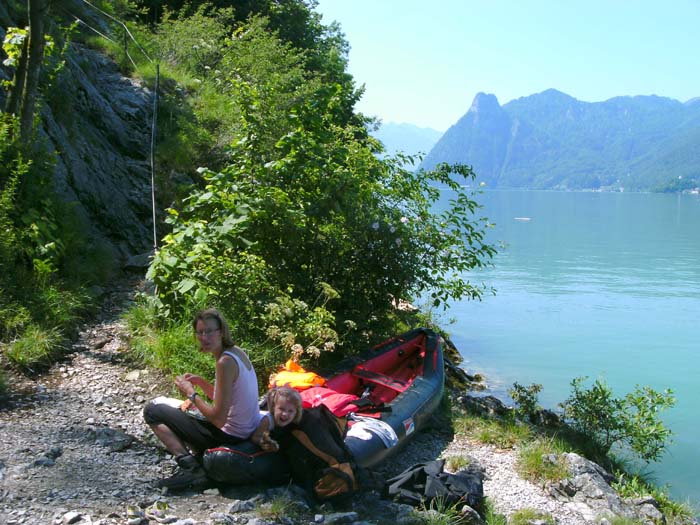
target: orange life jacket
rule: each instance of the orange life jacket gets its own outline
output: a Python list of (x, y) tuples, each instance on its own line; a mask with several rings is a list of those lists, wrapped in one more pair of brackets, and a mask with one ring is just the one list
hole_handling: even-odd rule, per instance
[(326, 382), (325, 378), (313, 372), (308, 372), (297, 363), (290, 359), (285, 364), (283, 368), (278, 372), (270, 376), (269, 388), (284, 386), (288, 386), (300, 391), (313, 387), (323, 386)]

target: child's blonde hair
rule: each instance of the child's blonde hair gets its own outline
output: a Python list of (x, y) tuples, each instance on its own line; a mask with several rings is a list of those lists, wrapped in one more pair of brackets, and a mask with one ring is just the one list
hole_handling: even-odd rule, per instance
[(283, 399), (293, 404), (296, 409), (296, 413), (292, 422), (297, 424), (301, 421), (303, 410), (303, 404), (301, 396), (297, 390), (287, 386), (282, 386), (271, 389), (267, 394), (267, 403), (268, 409), (271, 414), (274, 414), (275, 406), (279, 399)]

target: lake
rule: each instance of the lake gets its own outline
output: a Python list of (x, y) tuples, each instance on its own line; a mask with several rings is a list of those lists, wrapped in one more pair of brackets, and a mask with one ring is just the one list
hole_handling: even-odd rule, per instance
[(669, 484), (669, 492), (674, 498), (697, 505), (700, 500), (700, 478), (697, 474), (700, 424), (700, 228), (700, 199), (699, 195), (531, 191), (487, 191), (476, 198), (484, 206), (480, 213), (496, 224), (488, 238), (505, 243), (490, 268), (470, 274), (470, 280), (495, 287), (497, 294), (485, 296), (483, 300), (453, 303), (447, 315), (456, 322), (446, 327), (465, 360), (466, 371), (484, 373), (492, 393), (505, 400), (512, 383), (544, 385), (538, 399), (543, 407), (554, 408), (571, 393), (570, 380), (580, 376), (605, 380), (618, 398), (633, 390), (636, 385), (648, 385), (659, 391), (670, 387), (678, 399), (675, 407), (665, 413), (664, 421), (674, 432), (673, 443), (660, 461), (648, 467), (659, 485)]

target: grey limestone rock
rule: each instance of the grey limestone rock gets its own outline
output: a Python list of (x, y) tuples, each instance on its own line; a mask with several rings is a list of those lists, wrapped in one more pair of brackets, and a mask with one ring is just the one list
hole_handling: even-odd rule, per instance
[(636, 500), (623, 500), (610, 484), (615, 478), (599, 465), (575, 453), (567, 453), (563, 455), (568, 467), (570, 477), (558, 482), (553, 483), (548, 487), (550, 495), (569, 504), (584, 516), (596, 521), (616, 516), (640, 520), (646, 523), (659, 523), (663, 521), (663, 516), (658, 509), (657, 503), (652, 497)]

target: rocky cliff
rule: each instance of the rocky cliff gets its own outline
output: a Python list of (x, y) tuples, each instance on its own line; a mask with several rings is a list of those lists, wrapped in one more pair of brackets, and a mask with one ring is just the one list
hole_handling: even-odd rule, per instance
[[(103, 55), (74, 43), (65, 57), (65, 65), (52, 88), (44, 97), (40, 112), (41, 120), (39, 139), (45, 141), (55, 160), (54, 178), (56, 189), (61, 197), (74, 205), (96, 242), (104, 242), (111, 247), (116, 258), (124, 265), (134, 255), (148, 252), (153, 245), (153, 227), (151, 201), (150, 147), (153, 94), (141, 84), (121, 75), (116, 65)], [(0, 107), (4, 107), (6, 94), (0, 91)], [(0, 73), (5, 80), (10, 78), (10, 71), (5, 70)], [(4, 38), (5, 29), (0, 27), (0, 38)]]

